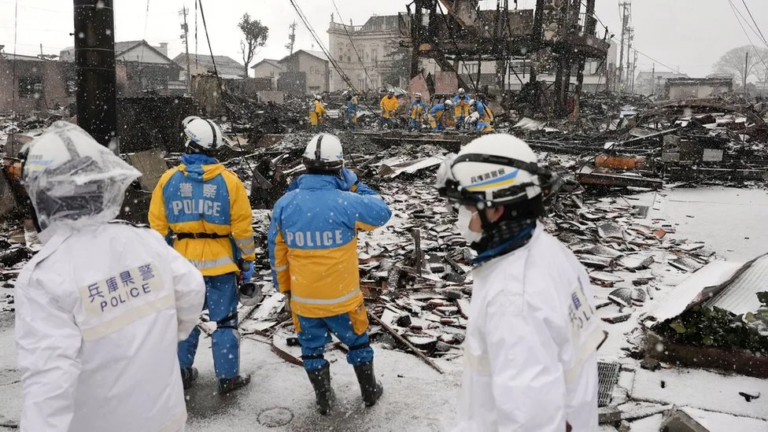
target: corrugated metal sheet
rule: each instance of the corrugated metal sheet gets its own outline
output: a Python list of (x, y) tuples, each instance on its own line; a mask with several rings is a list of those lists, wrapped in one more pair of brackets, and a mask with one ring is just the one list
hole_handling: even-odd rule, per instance
[(756, 293), (766, 291), (768, 291), (768, 255), (763, 255), (757, 259), (730, 283), (717, 295), (704, 304), (708, 307), (717, 307), (731, 312), (735, 314), (744, 314), (748, 312), (756, 312), (760, 305)]

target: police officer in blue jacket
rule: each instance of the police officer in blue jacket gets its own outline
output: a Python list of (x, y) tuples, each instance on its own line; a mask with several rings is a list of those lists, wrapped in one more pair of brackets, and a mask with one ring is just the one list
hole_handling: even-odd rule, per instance
[(325, 345), (331, 342), (331, 332), (349, 348), (346, 361), (354, 367), (366, 406), (373, 406), (383, 393), (383, 387), (375, 378), (373, 367), (374, 353), (368, 342), (368, 318), (359, 284), (359, 273), (357, 253), (357, 233), (358, 229), (371, 230), (384, 225), (390, 219), (391, 211), (381, 197), (358, 180), (354, 173), (345, 168), (341, 143), (336, 136), (320, 133), (312, 139), (306, 149), (303, 158), (307, 171), (275, 205), (268, 236), (270, 261), (276, 288), (287, 295), (302, 351), (304, 365), (315, 392), (319, 412), (324, 415), (331, 410), (335, 397), (331, 384), (330, 365), (324, 358)]

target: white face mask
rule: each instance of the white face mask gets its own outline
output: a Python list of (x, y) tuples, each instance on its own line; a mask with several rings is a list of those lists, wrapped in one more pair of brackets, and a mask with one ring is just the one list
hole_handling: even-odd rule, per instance
[(469, 226), (472, 219), (477, 213), (477, 211), (473, 212), (469, 210), (464, 206), (459, 207), (457, 226), (463, 238), (470, 244), (480, 241), (483, 235), (483, 232), (475, 232), (470, 230)]

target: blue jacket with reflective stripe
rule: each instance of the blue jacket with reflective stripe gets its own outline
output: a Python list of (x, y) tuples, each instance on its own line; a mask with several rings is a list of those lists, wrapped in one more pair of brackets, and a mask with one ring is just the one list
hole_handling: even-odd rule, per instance
[(291, 190), (275, 204), (268, 236), (270, 260), (273, 271), (273, 281), (280, 292), (291, 292), (291, 311), (301, 316), (313, 318), (333, 316), (352, 311), (362, 304), (363, 298), (359, 286), (359, 274), (357, 252), (357, 229), (372, 230), (385, 224), (391, 216), (391, 211), (380, 196), (363, 184), (359, 183), (355, 193), (347, 191), (348, 185), (341, 178), (330, 175), (308, 175), (300, 176)]

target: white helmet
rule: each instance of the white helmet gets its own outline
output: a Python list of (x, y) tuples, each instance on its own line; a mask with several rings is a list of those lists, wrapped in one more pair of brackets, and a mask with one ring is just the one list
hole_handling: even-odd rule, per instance
[(416, 94), (415, 92), (415, 98), (420, 99), (422, 98), (422, 94), (417, 92)]
[(184, 130), (184, 134), (187, 138), (186, 147), (196, 152), (212, 154), (221, 148), (226, 143), (224, 135), (221, 129), (217, 124), (210, 120), (192, 116), (184, 119), (182, 123)]
[(472, 205), (480, 209), (523, 202), (541, 195), (546, 198), (550, 193), (552, 183), (555, 177), (550, 171), (538, 166), (536, 155), (525, 142), (511, 135), (505, 134), (494, 134), (477, 138), (464, 147), (457, 155), (451, 154), (437, 173), (437, 185), (441, 195), (455, 202)]
[(453, 104), (452, 100), (448, 99), (446, 99), (444, 103), (445, 105), (449, 106), (453, 106)]
[(330, 134), (321, 133), (314, 136), (308, 144), (303, 155), (303, 162), (307, 169), (313, 169), (327, 171), (331, 171), (339, 169), (344, 166), (344, 160), (342, 144), (338, 137)]
[(94, 140), (89, 134), (78, 126), (65, 121), (56, 121), (42, 135), (26, 145), (22, 152), (23, 159), (22, 178), (34, 208), (41, 229), (45, 229), (55, 223), (66, 223), (72, 225), (82, 225), (88, 223), (105, 223), (115, 218), (119, 214), (126, 190), (132, 181), (140, 177), (141, 173)]
[(469, 104), (471, 106), (475, 106), (476, 104), (476, 100), (474, 99), (470, 99)]
[(463, 88), (459, 88), (458, 90), (458, 94), (460, 95), (464, 95), (465, 94), (465, 90)]

